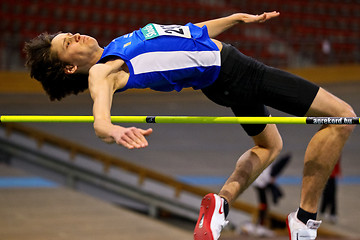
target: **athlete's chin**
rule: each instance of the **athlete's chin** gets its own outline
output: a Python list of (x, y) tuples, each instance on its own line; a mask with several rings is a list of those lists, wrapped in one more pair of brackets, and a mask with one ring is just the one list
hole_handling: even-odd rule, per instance
[(84, 35), (83, 36), (83, 40), (84, 38), (83, 42), (88, 45), (92, 45), (99, 46), (98, 41), (94, 38), (90, 36)]

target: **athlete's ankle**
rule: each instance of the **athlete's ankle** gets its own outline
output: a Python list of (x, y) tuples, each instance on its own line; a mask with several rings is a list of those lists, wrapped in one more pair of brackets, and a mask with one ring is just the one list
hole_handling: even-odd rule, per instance
[(308, 220), (310, 219), (315, 220), (316, 220), (317, 216), (317, 211), (316, 213), (312, 213), (308, 212), (303, 209), (299, 207), (297, 215), (297, 218), (306, 225)]
[(229, 205), (227, 200), (225, 199), (227, 198), (222, 197), (224, 201), (224, 205), (223, 203), (224, 207), (224, 211), (225, 219), (227, 218), (229, 211)]

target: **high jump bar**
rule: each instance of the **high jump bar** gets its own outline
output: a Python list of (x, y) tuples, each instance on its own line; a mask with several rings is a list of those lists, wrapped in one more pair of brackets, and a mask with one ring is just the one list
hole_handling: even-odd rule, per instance
[[(114, 123), (166, 123), (189, 124), (359, 124), (359, 117), (227, 117), (205, 116), (111, 116), (111, 121)], [(90, 123), (94, 122), (94, 116), (71, 116), (37, 115), (2, 115), (0, 118), (0, 123), (18, 122), (25, 123), (45, 123)]]

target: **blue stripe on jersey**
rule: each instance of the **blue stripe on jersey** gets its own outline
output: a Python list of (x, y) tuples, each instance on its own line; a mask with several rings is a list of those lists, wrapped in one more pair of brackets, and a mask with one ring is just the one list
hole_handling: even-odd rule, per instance
[(192, 38), (187, 38), (171, 36), (160, 36), (146, 41), (140, 29), (115, 39), (104, 49), (104, 52), (99, 62), (104, 62), (107, 56), (117, 56), (124, 60), (128, 67), (130, 72), (130, 76), (128, 82), (124, 88), (117, 91), (122, 91), (132, 88), (149, 88), (159, 91), (170, 91), (174, 90), (179, 91), (183, 88), (192, 87), (196, 89), (204, 88), (214, 82), (218, 75), (220, 70), (220, 52), (215, 43), (209, 38), (206, 27), (200, 28), (190, 23), (186, 24), (190, 30)]

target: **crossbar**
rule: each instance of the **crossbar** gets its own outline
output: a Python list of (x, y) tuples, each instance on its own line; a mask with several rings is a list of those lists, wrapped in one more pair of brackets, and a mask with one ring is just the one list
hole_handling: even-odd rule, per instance
[[(188, 124), (359, 124), (359, 117), (227, 117), (205, 116), (112, 116), (110, 120), (114, 123), (165, 123)], [(0, 123), (20, 122), (24, 123), (29, 122), (41, 123), (39, 122), (58, 123), (90, 123), (94, 122), (94, 116), (76, 116), (32, 115), (2, 115), (0, 118)]]

